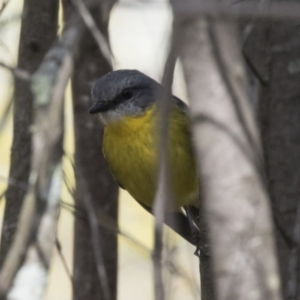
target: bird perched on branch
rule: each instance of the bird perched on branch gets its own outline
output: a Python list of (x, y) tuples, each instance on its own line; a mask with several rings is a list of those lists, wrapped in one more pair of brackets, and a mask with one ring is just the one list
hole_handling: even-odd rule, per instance
[[(88, 112), (91, 114), (100, 113), (100, 118), (105, 127), (103, 139), (103, 153), (112, 174), (122, 188), (126, 189), (144, 208), (151, 212), (156, 190), (159, 165), (158, 152), (158, 124), (157, 101), (159, 92), (163, 89), (162, 85), (137, 70), (117, 70), (109, 73), (98, 79), (94, 85), (91, 92), (94, 103)], [(171, 108), (169, 119), (169, 139), (168, 162), (170, 170), (170, 184), (174, 196), (170, 203), (166, 203), (167, 210), (165, 222), (191, 243), (196, 243), (192, 233), (197, 227), (195, 223), (195, 218), (188, 220), (187, 216), (182, 212), (182, 208), (187, 209), (188, 213), (194, 215), (198, 213), (199, 201), (199, 186), (191, 141), (191, 136), (187, 111), (187, 106), (179, 99), (172, 95)]]

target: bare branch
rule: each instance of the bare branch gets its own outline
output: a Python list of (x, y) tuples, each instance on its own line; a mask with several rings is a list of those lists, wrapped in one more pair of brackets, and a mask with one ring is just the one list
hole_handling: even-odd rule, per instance
[[(20, 221), (16, 236), (0, 274), (0, 292), (2, 297), (6, 294), (11, 285), (19, 266), (22, 262), (28, 248), (38, 229), (38, 224), (49, 217), (52, 221), (52, 227), (51, 232), (55, 231), (56, 225), (55, 217), (58, 217), (53, 213), (52, 204), (56, 207), (60, 198), (56, 196), (51, 199), (51, 188), (54, 183), (55, 170), (60, 169), (60, 163), (62, 152), (62, 132), (63, 98), (65, 88), (72, 71), (72, 57), (77, 47), (76, 47), (80, 37), (81, 27), (68, 27), (63, 33), (61, 41), (49, 51), (43, 63), (33, 77), (32, 82), (32, 89), (35, 96), (35, 107), (36, 113), (34, 131), (33, 158), (33, 164), (31, 176), (31, 185), (26, 195), (23, 207), (21, 213)], [(47, 249), (41, 248), (47, 262), (50, 259), (52, 247), (49, 244)], [(48, 242), (53, 246), (56, 240), (53, 239)], [(28, 257), (30, 261), (30, 253)]]
[(0, 8), (0, 16), (2, 14), (6, 7), (9, 2), (9, 0), (4, 0), (2, 3), (1, 7)]
[(38, 299), (42, 299), (47, 283), (49, 266), (52, 252), (56, 237), (56, 227), (59, 214), (59, 202), (61, 187), (61, 166), (58, 165), (53, 175), (49, 193), (47, 206), (42, 217), (38, 231), (38, 235), (35, 243), (31, 244), (26, 256), (25, 261), (19, 270), (14, 281), (13, 287), (10, 289), (8, 297), (10, 299), (21, 300), (25, 298)]
[[(191, 107), (192, 119), (200, 115), (205, 115), (216, 123), (224, 125), (227, 130), (221, 130), (210, 122), (199, 122), (193, 123), (194, 136), (201, 181), (201, 189), (211, 236), (215, 275), (218, 299), (251, 299), (255, 295), (256, 299), (280, 299), (280, 287), (274, 248), (273, 233), (269, 207), (269, 201), (264, 184), (261, 161), (262, 154), (260, 141), (253, 115), (247, 96), (245, 76), (240, 57), (234, 24), (232, 22), (214, 19), (209, 22), (203, 18), (182, 22), (182, 44), (181, 53)], [(241, 143), (250, 150), (250, 158), (240, 151), (240, 147), (232, 140), (231, 135), (236, 135)]]
[(155, 300), (162, 300), (165, 298), (164, 291), (164, 286), (162, 276), (162, 261), (163, 239), (163, 227), (166, 217), (167, 204), (171, 203), (172, 193), (170, 189), (168, 158), (169, 140), (168, 135), (169, 113), (171, 106), (171, 91), (176, 60), (177, 58), (177, 47), (178, 39), (177, 41), (176, 31), (174, 31), (169, 46), (169, 52), (164, 71), (162, 82), (164, 88), (159, 95), (158, 108), (159, 116), (158, 114), (159, 130), (159, 166), (157, 182), (157, 188), (154, 200), (153, 209), (155, 220), (155, 243), (153, 253), (154, 273), (155, 295)]
[(3, 111), (3, 113), (0, 119), (0, 132), (4, 129), (6, 124), (9, 119), (10, 114), (12, 109), (13, 104), (13, 100), (11, 99), (10, 98), (7, 102), (7, 103)]
[(98, 28), (91, 14), (84, 4), (81, 0), (71, 0), (77, 9), (78, 12), (82, 18), (85, 24), (88, 28), (92, 34), (98, 46), (100, 51), (107, 61), (112, 68), (111, 61), (113, 57), (107, 37), (101, 32), (99, 26)]
[(31, 77), (31, 75), (25, 70), (21, 69), (17, 67), (13, 67), (9, 66), (6, 64), (2, 62), (0, 62), (0, 67), (4, 68), (10, 71), (13, 75), (14, 76), (19, 79), (22, 80), (26, 81), (30, 81)]
[(19, 188), (20, 189), (22, 189), (26, 191), (29, 189), (29, 184), (24, 182), (21, 182), (12, 178), (8, 178), (1, 176), (0, 177), (0, 181), (2, 181), (6, 183), (10, 183), (8, 184), (13, 185)]
[(289, 1), (277, 2), (265, 1), (262, 5), (261, 1), (248, 1), (243, 3), (239, 3), (238, 7), (227, 5), (218, 1), (203, 1), (192, 0), (184, 2), (177, 0), (173, 0), (174, 12), (178, 20), (190, 19), (201, 16), (206, 17), (216, 17), (224, 19), (243, 18), (260, 18), (264, 20), (283, 20), (287, 19), (292, 20), (298, 20), (300, 7), (299, 3), (295, 1)]
[[(13, 138), (10, 165), (9, 178), (14, 181), (28, 184), (31, 168), (32, 146), (32, 137), (33, 107), (33, 96), (30, 87), (31, 74), (35, 72), (42, 61), (46, 53), (55, 41), (57, 32), (58, 4), (57, 0), (44, 3), (38, 0), (25, 0), (23, 7), (24, 14), (22, 20), (19, 46), (18, 61), (18, 65), (16, 69), (1, 62), (1, 67), (10, 70), (14, 76), (15, 82), (13, 100)], [(24, 197), (27, 190), (19, 189), (15, 184), (11, 185), (9, 181), (8, 188), (6, 194), (6, 201), (1, 240), (1, 248), (0, 265), (1, 267), (14, 238)], [(5, 25), (1, 22), (1, 28)], [(10, 20), (6, 20), (8, 25)]]
[(72, 284), (73, 286), (74, 282), (73, 277), (71, 272), (68, 267), (67, 262), (64, 255), (63, 254), (60, 241), (59, 241), (57, 237), (56, 238), (55, 245), (62, 263), (66, 273)]
[(88, 213), (88, 219), (90, 223), (90, 227), (92, 232), (92, 236), (94, 248), (94, 254), (96, 259), (98, 276), (99, 276), (100, 285), (101, 285), (104, 297), (105, 300), (109, 300), (112, 299), (111, 296), (109, 286), (107, 273), (105, 267), (104, 258), (102, 253), (101, 244), (99, 237), (99, 233), (97, 217), (94, 210), (91, 200), (92, 199), (85, 198), (84, 201), (85, 201), (86, 209)]
[[(148, 248), (128, 233), (121, 230), (118, 226), (117, 222), (102, 209), (98, 209), (97, 213), (97, 217), (98, 225), (110, 231), (115, 234), (119, 234), (127, 239), (136, 246), (147, 253), (148, 254), (152, 253), (151, 252)], [(77, 217), (82, 219), (83, 220), (88, 221), (86, 217), (86, 214), (84, 210), (80, 207), (75, 204), (75, 206), (66, 202), (61, 200), (61, 202), (62, 206), (72, 213)], [(68, 181), (66, 176), (64, 176), (64, 181), (68, 190), (69, 193), (74, 200), (76, 196), (75, 190), (71, 189), (70, 184)], [(71, 163), (73, 167), (74, 173), (76, 172), (74, 163), (71, 160)]]

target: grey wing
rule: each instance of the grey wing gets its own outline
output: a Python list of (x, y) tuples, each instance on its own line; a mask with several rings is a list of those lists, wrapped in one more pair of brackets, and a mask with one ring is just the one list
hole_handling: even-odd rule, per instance
[(187, 113), (188, 109), (188, 105), (180, 99), (178, 97), (174, 96), (172, 96), (172, 102), (182, 110)]
[[(196, 245), (195, 239), (194, 239), (192, 231), (190, 227), (190, 223), (186, 215), (181, 212), (173, 212), (169, 213), (168, 211), (165, 216), (165, 224), (167, 225), (180, 235), (182, 237), (189, 242), (194, 245)], [(153, 215), (152, 209), (149, 207), (140, 202), (140, 201), (136, 200), (143, 208)]]

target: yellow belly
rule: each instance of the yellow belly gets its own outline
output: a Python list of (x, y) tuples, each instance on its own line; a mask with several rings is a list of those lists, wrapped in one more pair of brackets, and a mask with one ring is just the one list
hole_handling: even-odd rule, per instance
[[(149, 207), (152, 207), (157, 183), (158, 158), (157, 153), (157, 124), (155, 114), (155, 108), (147, 109), (144, 115), (136, 117), (126, 117), (121, 121), (107, 125), (104, 132), (103, 145), (103, 152), (112, 173), (115, 178), (123, 188), (127, 190), (134, 198)], [(187, 205), (197, 206), (199, 194), (195, 163), (193, 158), (188, 120), (185, 113), (174, 107), (171, 113), (169, 125), (169, 137), (170, 141), (168, 157), (169, 159), (171, 186), (174, 197), (172, 205), (176, 211), (182, 206)]]

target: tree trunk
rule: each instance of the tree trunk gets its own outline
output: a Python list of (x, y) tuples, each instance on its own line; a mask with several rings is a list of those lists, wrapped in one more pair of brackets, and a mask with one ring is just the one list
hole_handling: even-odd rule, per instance
[[(74, 266), (74, 278), (73, 299), (80, 300), (91, 299), (107, 299), (103, 286), (105, 278), (99, 278), (99, 263), (103, 264), (106, 274), (106, 280), (108, 284), (110, 300), (116, 299), (117, 295), (117, 237), (116, 233), (106, 228), (101, 227), (97, 224), (92, 224), (90, 212), (87, 205), (91, 205), (98, 218), (104, 213), (117, 224), (118, 206), (118, 187), (110, 174), (102, 154), (102, 140), (103, 130), (98, 118), (88, 114), (88, 110), (91, 105), (90, 91), (93, 81), (111, 70), (110, 66), (99, 50), (98, 46), (89, 31), (86, 31), (79, 50), (79, 55), (75, 63), (74, 75), (72, 79), (72, 85), (74, 109), (75, 137), (75, 161), (76, 189), (75, 202), (77, 207), (86, 212), (86, 221), (79, 218), (75, 219)], [(99, 5), (93, 8), (93, 15), (100, 30), (107, 36), (108, 17), (110, 9), (107, 11)], [(96, 260), (101, 250), (103, 262)], [(110, 1), (110, 7), (114, 4)]]
[(300, 245), (299, 227), (300, 221), (299, 216), (300, 174), (300, 128), (299, 124), (300, 116), (300, 104), (299, 100), (300, 88), (299, 56), (300, 46), (299, 39), (300, 31), (298, 23), (286, 22), (277, 22), (269, 25), (264, 33), (265, 37), (263, 46), (268, 48), (263, 62), (267, 67), (268, 82), (261, 88), (260, 111), (260, 118), (269, 188), (271, 195), (276, 232), (277, 248), (282, 285), (284, 299), (295, 300), (300, 298), (300, 257), (299, 253)]

